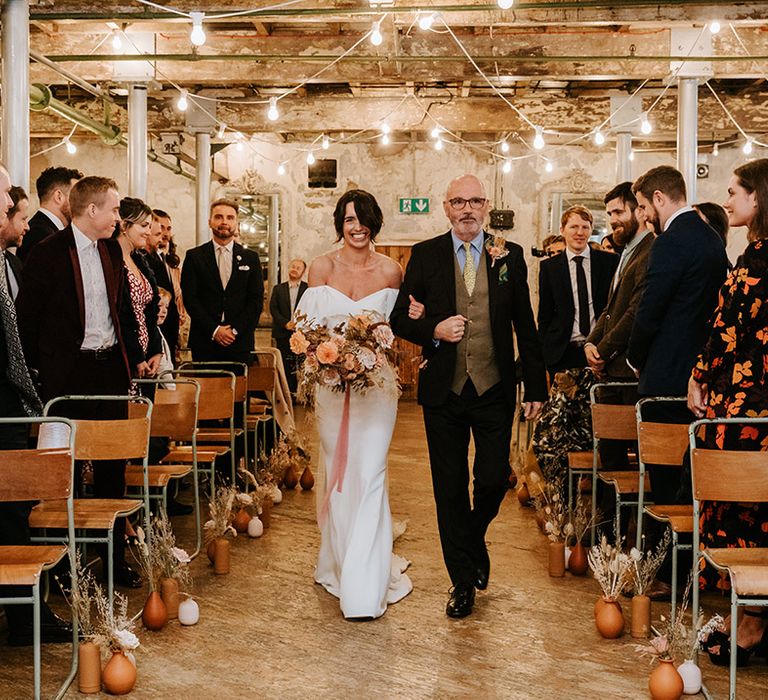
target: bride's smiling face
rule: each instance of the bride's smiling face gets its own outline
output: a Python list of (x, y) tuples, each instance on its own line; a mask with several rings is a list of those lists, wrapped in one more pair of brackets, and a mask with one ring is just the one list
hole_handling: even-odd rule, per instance
[(371, 232), (369, 228), (362, 224), (359, 220), (355, 211), (354, 202), (347, 202), (345, 209), (345, 213), (342, 230), (345, 244), (354, 248), (367, 248), (369, 244)]

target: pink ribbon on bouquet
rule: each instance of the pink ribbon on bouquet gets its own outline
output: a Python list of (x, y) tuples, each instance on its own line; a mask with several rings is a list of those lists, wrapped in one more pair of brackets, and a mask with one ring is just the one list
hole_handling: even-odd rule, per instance
[(327, 517), (331, 495), (334, 489), (341, 493), (342, 491), (348, 458), (349, 438), (350, 394), (350, 386), (346, 386), (342, 415), (336, 447), (334, 453), (329, 480), (327, 486), (325, 496), (319, 516), (320, 525), (323, 526)]

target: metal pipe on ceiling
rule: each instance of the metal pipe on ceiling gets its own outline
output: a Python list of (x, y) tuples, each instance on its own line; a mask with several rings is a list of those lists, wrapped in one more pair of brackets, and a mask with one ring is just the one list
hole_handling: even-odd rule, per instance
[(114, 103), (115, 101), (111, 95), (64, 68), (58, 65), (45, 56), (34, 51), (30, 51), (29, 54), (32, 59), (41, 64), (55, 71), (64, 77), (70, 82), (80, 87), (84, 90), (104, 100)]

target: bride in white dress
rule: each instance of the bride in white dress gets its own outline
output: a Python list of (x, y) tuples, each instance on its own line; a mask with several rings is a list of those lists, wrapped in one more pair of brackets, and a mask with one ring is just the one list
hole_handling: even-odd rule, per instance
[[(387, 605), (399, 601), (412, 590), (411, 581), (404, 572), (410, 562), (392, 553), (393, 533), (386, 472), (388, 451), (396, 419), (397, 399), (394, 369), (385, 366), (387, 387), (369, 389), (366, 393), (350, 392), (348, 453), (341, 489), (333, 488), (331, 471), (342, 418), (344, 394), (321, 386), (316, 389), (316, 414), (321, 446), (321, 468), (325, 473), (325, 484), (331, 487), (330, 496), (318, 494), (318, 509), (321, 532), (321, 543), (314, 580), (339, 599), (344, 618), (377, 618), (385, 612)], [(338, 240), (343, 240), (343, 247), (313, 260), (309, 272), (309, 287), (300, 300), (295, 313), (305, 315), (311, 323), (332, 327), (354, 315), (366, 311), (376, 312), (388, 319), (395, 302), (402, 279), (402, 270), (395, 261), (373, 251), (371, 243), (383, 225), (381, 211), (373, 196), (361, 190), (350, 190), (337, 203), (334, 219)]]

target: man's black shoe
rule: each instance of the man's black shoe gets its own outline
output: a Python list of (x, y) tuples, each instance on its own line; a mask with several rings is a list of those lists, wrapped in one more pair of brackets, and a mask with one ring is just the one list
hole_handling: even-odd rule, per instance
[(193, 506), (185, 504), (175, 500), (170, 500), (167, 505), (166, 511), (169, 516), (178, 516), (191, 514), (194, 511)]
[(137, 589), (142, 587), (143, 583), (141, 576), (126, 563), (122, 563), (120, 564), (116, 564), (114, 570), (114, 581), (117, 585), (128, 588)]
[(452, 590), (446, 608), (446, 613), (449, 617), (456, 618), (462, 618), (468, 616), (472, 611), (475, 599), (475, 589), (473, 585), (469, 584), (461, 584), (455, 586)]
[(476, 570), (475, 587), (480, 590), (485, 590), (488, 585), (489, 575), (487, 571), (483, 569), (479, 568)]
[(488, 586), (490, 567), (490, 559), (485, 541), (482, 541), (477, 562), (477, 567), (475, 581), (476, 588), (480, 590), (485, 590)]
[[(71, 643), (73, 636), (72, 626), (68, 623), (51, 612), (47, 617), (46, 621), (41, 622), (41, 643)], [(31, 646), (33, 643), (33, 629), (31, 625), (24, 627), (17, 631), (10, 631), (8, 638), (8, 645), (14, 647)]]

